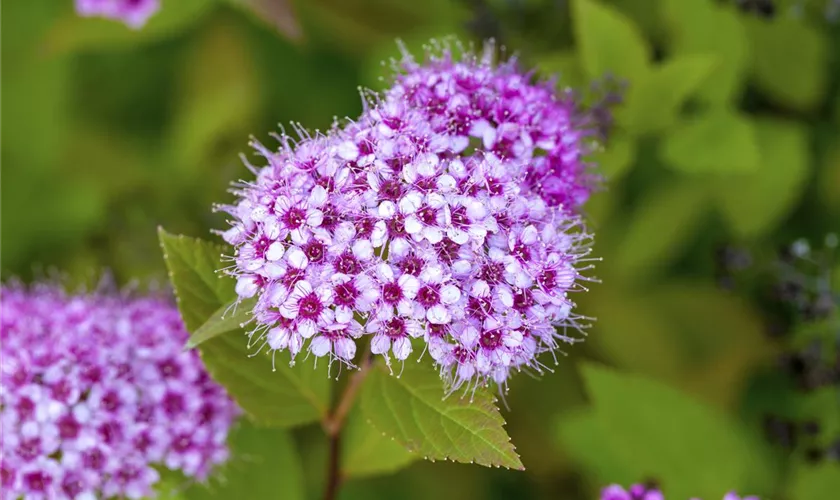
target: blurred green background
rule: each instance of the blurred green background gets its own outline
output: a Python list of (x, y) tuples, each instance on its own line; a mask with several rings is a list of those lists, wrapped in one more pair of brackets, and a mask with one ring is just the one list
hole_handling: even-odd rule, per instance
[[(632, 454), (640, 439), (617, 442), (616, 436), (586, 424), (587, 397), (576, 365), (592, 359), (662, 381), (732, 419), (761, 441), (761, 415), (767, 411), (796, 415), (799, 405), (774, 378), (783, 341), (767, 337), (768, 315), (752, 294), (722, 290), (716, 271), (716, 250), (726, 243), (769, 252), (802, 236), (818, 243), (826, 232), (840, 230), (840, 25), (825, 20), (824, 2), (777, 2), (773, 18), (737, 8), (736, 1), (690, 0), (619, 0), (596, 3), (541, 0), (163, 0), (163, 8), (143, 31), (133, 32), (112, 21), (76, 18), (71, 0), (4, 1), (2, 21), (2, 276), (32, 281), (59, 270), (69, 284), (88, 282), (107, 269), (122, 283), (167, 281), (154, 228), (203, 237), (224, 223), (211, 204), (229, 201), (228, 183), (250, 175), (238, 159), (251, 134), (268, 143), (268, 133), (294, 120), (309, 129), (328, 128), (334, 117), (355, 116), (362, 110), (357, 87), (382, 87), (383, 60), (397, 56), (396, 37), (417, 51), (429, 38), (450, 35), (477, 42), (491, 36), (543, 75), (561, 74), (561, 83), (583, 89), (609, 71), (630, 84), (605, 150), (595, 155), (606, 178), (605, 189), (595, 195), (585, 210), (596, 241), (598, 283), (576, 298), (582, 312), (597, 319), (586, 343), (570, 348), (551, 373), (539, 380), (515, 376), (507, 400), (507, 428), (527, 469), (524, 473), (448, 463), (417, 463), (395, 474), (347, 482), (341, 498), (590, 498), (605, 482), (663, 479), (654, 466), (637, 472), (617, 456)], [(762, 456), (772, 471), (773, 483), (757, 481), (764, 493), (791, 500), (827, 497), (803, 492), (802, 468), (838, 480), (840, 463), (806, 464), (768, 445)], [(316, 430), (296, 435), (310, 497), (317, 498), (323, 481), (324, 444)], [(840, 424), (836, 400), (829, 397), (814, 416)], [(656, 426), (673, 418), (665, 406), (648, 410)], [(725, 464), (729, 455), (710, 440), (710, 455)], [(675, 432), (687, 435), (702, 430), (689, 422)], [(788, 8), (795, 3), (803, 5), (798, 17)], [(645, 438), (656, 451), (656, 432)]]

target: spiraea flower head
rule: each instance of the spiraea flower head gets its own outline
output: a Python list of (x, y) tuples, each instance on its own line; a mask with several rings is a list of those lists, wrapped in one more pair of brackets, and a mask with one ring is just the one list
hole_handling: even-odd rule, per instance
[(130, 27), (134, 29), (138, 29), (145, 25), (149, 18), (157, 12), (160, 8), (160, 0), (76, 0), (76, 10), (78, 14), (84, 17), (100, 17), (118, 20)]
[(134, 299), (102, 295), (68, 296), (54, 287), (2, 287), (0, 330), (2, 369), (0, 373), (0, 418), (3, 422), (0, 443), (0, 499), (101, 498), (138, 498), (151, 496), (161, 468), (179, 471), (190, 479), (202, 480), (228, 457), (227, 433), (239, 411), (225, 391), (208, 377), (196, 353), (182, 351), (188, 335), (174, 306), (153, 298)]
[[(633, 484), (630, 488), (625, 490), (621, 485), (613, 484), (602, 489), (600, 499), (603, 500), (664, 500), (665, 497), (661, 491), (654, 487), (647, 486), (640, 484)], [(755, 496), (751, 496), (741, 497), (734, 492), (729, 492), (724, 495), (723, 500), (760, 500)], [(695, 497), (690, 500), (700, 500)]]
[(234, 265), (228, 271), (236, 277), (239, 298), (255, 297), (253, 339), (275, 351), (288, 350), (293, 358), (303, 351), (352, 366), (359, 343), (369, 343), (370, 351), (389, 362), (428, 352), (452, 387), (493, 382), (504, 386), (512, 369), (543, 369), (536, 356), (574, 341), (565, 330), (581, 326), (568, 292), (579, 290), (590, 241), (575, 210), (587, 197), (591, 183), (582, 160), (584, 132), (575, 128), (573, 105), (555, 97), (551, 88), (517, 72), (512, 61), (495, 65), (487, 52), (482, 58), (468, 54), (456, 60), (446, 46), (422, 65), (406, 56), (391, 88), (381, 95), (367, 95), (365, 113), (355, 121), (337, 125), (326, 134), (306, 135), (296, 143), (282, 134), (278, 151), (253, 143), (266, 165), (255, 169), (256, 180), (236, 187), (237, 204), (219, 207), (232, 216), (232, 226), (222, 237), (235, 247)]
[(570, 89), (558, 95), (554, 79), (534, 83), (534, 74), (520, 72), (516, 58), (512, 57), (499, 64), (494, 64), (494, 45), (487, 44), (482, 55), (466, 54), (458, 59), (447, 44), (435, 44), (434, 50), (429, 51), (424, 61), (418, 63), (405, 49), (403, 58), (393, 63), (397, 71), (394, 85), (387, 92), (387, 98), (423, 112), (433, 131), (450, 137), (452, 151), (458, 155), (465, 150), (478, 148), (514, 164), (524, 165), (524, 180), (532, 191), (540, 195), (547, 204), (572, 210), (585, 203), (598, 180), (582, 159), (586, 150), (585, 138), (594, 131), (584, 124), (592, 118), (582, 112)]

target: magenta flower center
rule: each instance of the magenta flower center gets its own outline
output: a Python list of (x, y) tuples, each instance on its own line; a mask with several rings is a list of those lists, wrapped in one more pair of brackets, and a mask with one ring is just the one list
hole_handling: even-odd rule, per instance
[(553, 289), (556, 285), (557, 275), (556, 271), (549, 269), (542, 272), (537, 278), (537, 283), (545, 289)]
[(502, 345), (502, 333), (499, 329), (484, 331), (479, 338), (479, 342), (482, 347), (486, 349), (492, 350), (497, 348)]
[(513, 308), (518, 311), (523, 312), (535, 304), (531, 291), (527, 289), (515, 289), (513, 295)]
[(335, 268), (339, 273), (351, 275), (357, 274), (362, 270), (359, 262), (351, 252), (344, 252), (335, 260)]
[(402, 193), (402, 186), (398, 181), (394, 180), (389, 180), (382, 183), (380, 187), (380, 196), (384, 199), (394, 201), (400, 197)]
[(52, 482), (52, 478), (40, 471), (36, 471), (25, 474), (23, 479), (26, 485), (27, 489), (34, 491), (42, 492), (46, 491), (48, 487)]
[(481, 267), (479, 274), (479, 278), (490, 284), (495, 284), (503, 281), (504, 265), (500, 262), (488, 262)]
[(440, 301), (440, 295), (439, 291), (437, 287), (433, 285), (426, 285), (419, 290), (417, 294), (416, 299), (421, 305), (427, 308), (437, 305)]
[(423, 267), (424, 263), (423, 260), (418, 257), (413, 255), (410, 255), (405, 258), (399, 263), (399, 268), (403, 274), (418, 276)]
[(451, 217), (452, 225), (459, 228), (463, 228), (469, 226), (469, 220), (466, 213), (466, 208), (462, 206), (452, 208), (451, 213)]
[(306, 212), (302, 208), (296, 207), (291, 207), (285, 213), (282, 218), (283, 223), (290, 229), (298, 229), (303, 226), (306, 218)]
[(335, 304), (343, 306), (352, 307), (355, 303), (356, 298), (358, 297), (359, 293), (355, 286), (351, 281), (337, 285), (335, 288)]
[(323, 309), (323, 306), (318, 296), (313, 292), (300, 299), (298, 307), (298, 313), (302, 318), (314, 320), (318, 318)]
[(394, 305), (398, 303), (403, 297), (403, 292), (401, 288), (398, 283), (393, 282), (384, 284), (382, 290), (382, 297), (385, 302)]
[(304, 252), (311, 263), (319, 263), (323, 261), (326, 249), (325, 245), (319, 241), (314, 240), (307, 243), (304, 247)]
[(437, 220), (437, 211), (429, 206), (425, 206), (418, 211), (418, 218), (425, 224), (430, 226), (435, 224)]
[(406, 335), (406, 331), (405, 320), (398, 317), (394, 317), (384, 322), (383, 327), (384, 333), (389, 337), (393, 339), (400, 338)]

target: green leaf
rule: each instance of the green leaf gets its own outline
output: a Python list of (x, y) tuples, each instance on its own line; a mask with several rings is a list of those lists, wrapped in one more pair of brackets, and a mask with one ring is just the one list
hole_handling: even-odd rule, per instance
[(609, 181), (614, 182), (621, 178), (633, 164), (635, 160), (637, 151), (637, 143), (635, 139), (618, 130), (611, 134), (608, 142), (603, 149), (600, 150), (593, 155), (593, 161), (598, 165), (598, 172), (604, 175)]
[(593, 333), (586, 342), (592, 344), (602, 358), (624, 369), (661, 378), (673, 377), (681, 374), (684, 368), (678, 344), (680, 339), (674, 335), (671, 324), (662, 314), (658, 305), (646, 297), (637, 293), (621, 293), (613, 287), (608, 290), (597, 290), (593, 310), (606, 312), (598, 315), (598, 320), (593, 326)]
[(771, 230), (795, 207), (805, 188), (811, 162), (807, 131), (804, 126), (795, 122), (776, 119), (762, 119), (755, 122), (755, 132), (761, 156), (760, 167), (753, 173), (722, 177), (715, 192), (722, 213), (735, 235), (741, 238), (755, 238)]
[(663, 130), (672, 124), (686, 99), (691, 95), (706, 81), (715, 65), (717, 59), (712, 55), (685, 55), (678, 56), (652, 68), (647, 75), (630, 86), (625, 106), (619, 109), (617, 115), (619, 122), (633, 135), (642, 135)]
[(172, 285), (174, 289), (183, 321), (190, 332), (194, 332), (211, 317), (218, 308), (234, 300), (237, 296), (231, 278), (217, 271), (222, 267), (221, 258), (225, 251), (224, 247), (200, 239), (167, 233), (163, 228), (159, 226), (158, 234)]
[(193, 40), (183, 62), (178, 85), (178, 94), (169, 136), (170, 155), (187, 185), (197, 176), (205, 174), (210, 166), (220, 163), (220, 158), (229, 163), (236, 163), (240, 140), (249, 133), (259, 113), (262, 91), (253, 51), (246, 32), (236, 20), (214, 15)]
[(661, 152), (663, 160), (674, 169), (688, 173), (727, 172), (743, 172), (758, 169), (760, 157), (755, 130), (752, 122), (736, 113), (722, 109), (708, 111), (679, 125), (670, 132), (664, 141)]
[[(837, 142), (826, 150), (820, 163), (820, 167), (816, 184), (820, 201), (823, 207), (828, 211), (834, 214), (840, 214), (840, 142)], [(840, 115), (838, 115), (838, 122), (840, 122)]]
[(484, 390), (477, 390), (474, 398), (462, 398), (455, 393), (444, 399), (443, 385), (437, 371), (426, 364), (407, 362), (400, 376), (390, 375), (387, 368), (380, 363), (374, 368), (363, 386), (361, 395), (362, 409), (375, 428), (398, 441), (410, 451), (431, 460), (447, 459), (459, 462), (519, 469), (524, 468), (503, 426), (505, 422), (494, 403), (494, 398)]
[(840, 291), (840, 263), (838, 263), (835, 267), (833, 271), (832, 270), (833, 282), (832, 287), (835, 292)]
[(542, 75), (547, 77), (558, 76), (559, 83), (562, 87), (583, 88), (589, 83), (583, 72), (578, 54), (574, 51), (570, 50), (566, 50), (538, 56), (533, 60), (534, 64), (539, 70)]
[(640, 477), (627, 467), (612, 447), (608, 434), (604, 432), (599, 419), (590, 411), (576, 411), (562, 418), (559, 423), (558, 430), (559, 439), (565, 451), (571, 455), (584, 469), (597, 478), (598, 486), (602, 486), (606, 484), (620, 484), (627, 485), (639, 482)]
[(825, 35), (815, 27), (792, 16), (780, 16), (771, 23), (760, 19), (746, 19), (747, 32), (753, 49), (752, 70), (757, 87), (775, 102), (799, 110), (810, 110), (821, 104), (827, 86), (829, 46)]
[(739, 16), (731, 6), (721, 6), (707, 0), (662, 0), (663, 13), (673, 46), (671, 47), (674, 57), (695, 54), (713, 54), (718, 58), (713, 78), (708, 79), (698, 91), (697, 97), (704, 102), (719, 104), (733, 101), (739, 97), (745, 85), (750, 55), (748, 38)]
[(153, 15), (141, 29), (133, 29), (116, 20), (93, 17), (81, 17), (71, 10), (53, 26), (45, 38), (46, 50), (53, 52), (69, 52), (94, 48), (110, 49), (131, 47), (172, 36), (183, 31), (217, 6), (219, 0), (163, 0), (159, 11)]
[(387, 44), (393, 47), (394, 38), (408, 36), (422, 32), (430, 34), (433, 29), (437, 36), (444, 36), (463, 29), (463, 23), (468, 19), (469, 11), (464, 5), (448, 0), (427, 0), (423, 2), (412, 2), (388, 0), (311, 0), (294, 2), (296, 9), (307, 36), (328, 44), (341, 51), (359, 54), (368, 54), (376, 50), (376, 45)]
[(302, 40), (303, 34), (292, 4), (292, 0), (225, 0), (226, 2), (241, 8), (280, 33), (290, 40)]
[(633, 22), (616, 10), (593, 0), (574, 0), (572, 10), (575, 36), (579, 48), (581, 63), (589, 78), (599, 78), (608, 73), (628, 79), (632, 85), (647, 72), (649, 48)]
[(605, 265), (624, 279), (637, 279), (643, 276), (650, 278), (655, 270), (662, 270), (674, 259), (679, 257), (680, 250), (686, 245), (707, 212), (707, 195), (705, 187), (688, 180), (668, 182), (652, 189), (642, 201), (641, 206), (637, 208), (627, 222), (627, 227), (615, 250), (614, 258), (606, 260)]
[[(269, 354), (252, 354), (249, 338), (241, 328), (216, 337), (201, 344), (199, 351), (210, 375), (226, 388), (228, 392), (255, 421), (267, 425), (289, 427), (319, 420), (326, 414), (329, 402), (330, 380), (326, 374), (326, 363), (316, 371), (308, 366), (290, 367), (287, 353), (280, 354), (276, 360)], [(233, 281), (217, 274), (216, 270), (221, 267), (220, 255), (224, 252), (223, 247), (201, 240), (168, 234), (161, 227), (159, 235), (171, 281), (176, 294), (181, 315), (188, 329), (193, 333), (221, 307), (236, 298)]]
[(658, 477), (666, 496), (676, 498), (716, 498), (731, 490), (748, 491), (764, 494), (774, 486), (775, 478), (769, 472), (763, 448), (735, 423), (707, 406), (678, 391), (656, 381), (628, 373), (621, 373), (602, 366), (587, 364), (582, 369), (584, 380), (593, 401), (595, 414), (610, 450), (636, 478)]
[(256, 297), (239, 302), (235, 300), (217, 309), (209, 319), (193, 332), (186, 345), (187, 348), (194, 348), (205, 342), (225, 333), (242, 329), (246, 323), (251, 320), (251, 312), (256, 302)]
[(350, 413), (346, 421), (342, 437), (342, 454), (341, 463), (342, 477), (355, 478), (394, 473), (421, 458), (419, 454), (408, 451), (393, 439), (385, 436), (373, 427), (357, 405)]
[(239, 498), (246, 491), (250, 498), (288, 500), (306, 500), (303, 482), (303, 473), (298, 454), (291, 436), (286, 430), (259, 428), (246, 421), (241, 421), (232, 429), (228, 439), (231, 455), (227, 462), (212, 474), (209, 481), (205, 484), (191, 482), (182, 475), (166, 470), (162, 471), (162, 482), (156, 489), (162, 496), (156, 497), (175, 500), (202, 500)]
[(840, 489), (840, 474), (837, 470), (837, 465), (828, 461), (824, 461), (820, 464), (798, 464), (794, 467), (787, 497), (796, 500), (822, 500), (833, 497)]

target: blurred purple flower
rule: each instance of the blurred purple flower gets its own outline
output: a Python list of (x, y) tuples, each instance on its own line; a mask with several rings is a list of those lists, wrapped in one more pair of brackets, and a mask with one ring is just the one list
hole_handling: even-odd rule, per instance
[(54, 287), (40, 286), (27, 290), (21, 287), (2, 287), (0, 331), (2, 366), (0, 396), (2, 498), (139, 498), (151, 495), (159, 478), (155, 466), (162, 466), (198, 480), (206, 479), (212, 468), (228, 459), (227, 434), (239, 410), (220, 387), (207, 376), (196, 352), (181, 349), (188, 335), (174, 306), (156, 299), (131, 299), (101, 295), (67, 296)]
[[(658, 489), (640, 484), (634, 484), (627, 490), (617, 484), (613, 484), (602, 489), (601, 493), (600, 500), (664, 500), (664, 495)], [(723, 498), (723, 500), (759, 500), (758, 496), (747, 496), (742, 498), (734, 492), (728, 492)], [(700, 500), (695, 497), (690, 500)]]
[(149, 18), (159, 10), (160, 6), (160, 0), (76, 0), (76, 10), (79, 15), (85, 17), (101, 17), (119, 20), (128, 26), (134, 29), (139, 29), (146, 23)]

